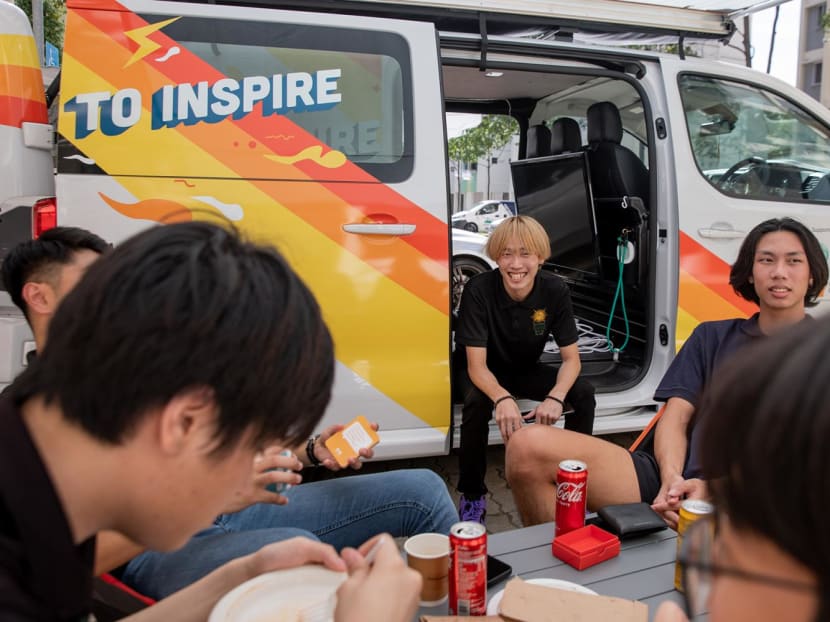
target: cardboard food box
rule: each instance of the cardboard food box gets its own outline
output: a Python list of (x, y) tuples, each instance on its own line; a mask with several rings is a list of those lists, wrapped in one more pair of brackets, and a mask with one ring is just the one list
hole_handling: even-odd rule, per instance
[(620, 551), (620, 541), (617, 536), (593, 525), (588, 525), (554, 538), (552, 545), (552, 552), (554, 556), (579, 570), (589, 567), (618, 555)]
[[(648, 608), (645, 604), (620, 598), (586, 594), (527, 583), (518, 578), (508, 582), (500, 606), (500, 616), (475, 617), (476, 621), (491, 622), (578, 622), (610, 620), (616, 622), (648, 622)], [(453, 622), (469, 618), (438, 616), (421, 616), (421, 622)]]

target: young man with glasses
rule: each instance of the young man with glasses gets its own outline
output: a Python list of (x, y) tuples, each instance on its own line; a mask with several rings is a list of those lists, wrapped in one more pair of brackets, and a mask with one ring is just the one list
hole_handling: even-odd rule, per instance
[[(830, 453), (826, 450), (830, 431), (830, 318), (803, 324), (749, 348), (721, 368), (698, 408), (702, 417), (701, 456), (703, 470), (716, 511), (715, 516), (694, 523), (685, 534), (680, 560), (689, 617), (707, 613), (709, 622), (822, 622), (830, 620), (830, 530), (826, 527), (830, 508)], [(663, 603), (655, 618), (657, 622), (680, 622), (688, 619), (673, 603)]]
[(675, 526), (680, 503), (684, 497), (700, 498), (706, 495), (705, 484), (701, 477), (696, 409), (700, 394), (721, 364), (746, 345), (800, 322), (806, 317), (806, 307), (815, 305), (828, 280), (828, 265), (819, 242), (806, 226), (790, 218), (768, 220), (758, 225), (746, 237), (730, 274), (730, 284), (738, 295), (758, 305), (760, 311), (750, 318), (705, 322), (697, 327), (675, 358), (655, 393), (654, 400), (666, 402), (665, 410), (655, 430), (653, 451), (628, 451), (607, 441), (544, 425), (529, 426), (516, 432), (506, 450), (506, 474), (524, 524), (529, 525), (555, 520), (556, 465), (563, 459), (577, 459), (586, 462), (589, 470), (588, 507), (595, 510), (606, 505), (644, 501), (652, 504), (671, 526)]

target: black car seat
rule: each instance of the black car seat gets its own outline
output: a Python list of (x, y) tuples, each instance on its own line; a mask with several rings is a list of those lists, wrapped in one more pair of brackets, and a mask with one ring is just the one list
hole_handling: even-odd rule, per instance
[(556, 155), (564, 153), (577, 152), (582, 149), (582, 142), (581, 131), (578, 122), (572, 118), (562, 117), (554, 121), (551, 128), (551, 154)]
[(648, 170), (637, 156), (627, 148), (621, 145), (622, 135), (622, 123), (618, 108), (613, 103), (605, 101), (592, 104), (587, 111), (588, 155), (594, 196), (601, 198), (635, 196), (640, 197), (647, 208), (649, 201), (649, 177)]
[(527, 131), (527, 135), (526, 158), (542, 157), (550, 155), (551, 143), (551, 129), (543, 122), (542, 124), (530, 126)]

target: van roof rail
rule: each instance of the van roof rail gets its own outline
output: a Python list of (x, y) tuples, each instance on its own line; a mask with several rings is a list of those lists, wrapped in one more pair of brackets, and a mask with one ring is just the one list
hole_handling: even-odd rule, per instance
[[(577, 3), (570, 0), (210, 0), (211, 4), (238, 5), (311, 11), (321, 11), (433, 22), (440, 31), (478, 33), (482, 30), (481, 20), (485, 18), (488, 35), (524, 34), (531, 27), (543, 32), (626, 33), (633, 35), (658, 35), (689, 39), (729, 39), (736, 28), (730, 15), (753, 5), (768, 4), (771, 0), (707, 0), (706, 7), (721, 2), (729, 5), (714, 11), (691, 7), (695, 0), (684, 1), (684, 6), (666, 6), (628, 0), (583, 0)], [(663, 0), (669, 5), (677, 0)]]

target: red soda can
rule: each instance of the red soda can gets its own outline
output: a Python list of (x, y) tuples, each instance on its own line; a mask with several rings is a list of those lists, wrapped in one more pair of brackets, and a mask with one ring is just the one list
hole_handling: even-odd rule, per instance
[(557, 478), (557, 490), (555, 528), (556, 537), (584, 526), (586, 509), (588, 472), (586, 463), (576, 460), (565, 460), (559, 463)]
[(487, 598), (487, 536), (485, 526), (476, 522), (460, 522), (453, 525), (449, 533), (450, 547), (449, 570), (449, 615), (466, 616), (486, 616)]

